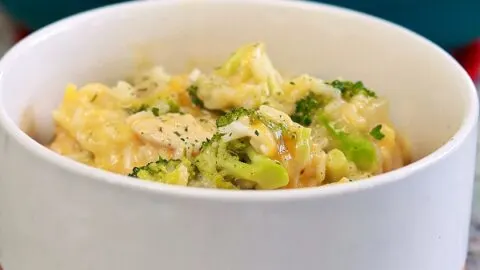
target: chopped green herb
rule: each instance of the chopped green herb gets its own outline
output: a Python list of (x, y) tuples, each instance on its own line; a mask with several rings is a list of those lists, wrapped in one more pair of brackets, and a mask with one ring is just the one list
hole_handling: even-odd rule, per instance
[(296, 102), (295, 112), (291, 115), (291, 119), (297, 123), (298, 123), (304, 126), (309, 126), (312, 122), (312, 120), (314, 116), (318, 109), (322, 106), (321, 102), (318, 101), (316, 96), (312, 93), (309, 94), (309, 95), (300, 100)]
[(176, 113), (180, 112), (180, 106), (178, 104), (171, 100), (168, 100), (169, 110), (170, 113)]
[(203, 101), (199, 98), (197, 94), (198, 90), (198, 86), (194, 85), (192, 85), (187, 88), (187, 93), (188, 91), (191, 100), (193, 104), (199, 107), (203, 108), (204, 106), (204, 105)]
[(382, 133), (381, 128), (382, 130), (382, 125), (380, 124), (376, 126), (370, 131), (370, 135), (377, 140), (381, 140), (386, 136)]
[(148, 110), (149, 106), (150, 105), (144, 104), (141, 105), (136, 107), (132, 107), (127, 109), (127, 112), (131, 114), (135, 114), (139, 112)]
[(134, 167), (132, 171), (128, 176), (151, 181), (187, 186), (189, 178), (182, 177), (182, 169), (187, 168), (190, 177), (195, 175), (195, 170), (193, 165), (188, 159), (176, 160), (167, 160), (160, 158), (157, 161), (149, 163), (143, 166), (139, 167)]
[(256, 136), (259, 136), (259, 131), (258, 130), (254, 130), (256, 131), (254, 132)]
[(296, 85), (295, 82), (291, 81), (290, 80), (290, 85)]
[(221, 116), (216, 120), (216, 123), (217, 127), (221, 127), (226, 126), (244, 116), (251, 116), (254, 112), (254, 111), (241, 107), (239, 108), (235, 108)]
[(177, 131), (176, 131), (173, 133), (179, 137), (182, 135)]
[(97, 99), (98, 95), (96, 92), (93, 97), (92, 97), (90, 101), (93, 102)]
[(159, 110), (159, 108), (155, 107), (154, 106), (151, 110), (154, 115), (154, 116), (158, 117), (160, 115)]
[(368, 97), (373, 97), (373, 98), (377, 97), (376, 93), (370, 90), (364, 86), (363, 82), (359, 81), (355, 82), (349, 81), (345, 81), (335, 80), (329, 83), (329, 84), (335, 88), (341, 91), (342, 95), (342, 97), (348, 100), (355, 96), (359, 94), (362, 94)]

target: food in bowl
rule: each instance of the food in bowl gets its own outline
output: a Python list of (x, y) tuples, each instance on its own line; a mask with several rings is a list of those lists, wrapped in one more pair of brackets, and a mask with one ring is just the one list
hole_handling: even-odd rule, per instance
[(311, 187), (360, 180), (404, 166), (410, 162), (408, 147), (389, 119), (388, 102), (359, 82), (342, 80), (324, 81), (309, 75), (285, 78), (274, 68), (263, 43), (252, 43), (241, 47), (219, 67), (208, 73), (196, 69), (188, 74), (169, 75), (159, 66), (143, 70), (128, 80), (120, 81), (113, 87), (97, 83), (88, 84), (78, 89), (73, 85), (67, 85), (62, 104), (52, 113), (56, 124), (55, 138), (49, 146), (55, 152), (94, 167), (146, 180), (185, 186), (230, 189), (275, 189)]
[[(458, 63), (438, 47), (415, 34), (390, 23), (344, 9), (300, 1), (220, 0), (184, 1), (135, 1), (81, 14), (38, 31), (19, 43), (0, 60), (0, 169), (0, 234), (1, 264), (6, 269), (129, 270), (162, 268), (172, 270), (198, 269), (221, 270), (269, 269), (282, 270), (300, 269), (365, 270), (379, 269), (398, 270), (439, 270), (462, 269), (466, 258), (476, 151), (478, 102), (475, 86)], [(363, 82), (389, 101), (391, 118), (396, 128), (410, 141), (413, 162), (407, 166), (365, 180), (316, 188), (285, 189), (270, 191), (236, 191), (206, 188), (193, 188), (139, 180), (75, 162), (43, 147), (53, 135), (52, 111), (59, 106), (67, 82), (83, 85), (90, 82), (102, 82), (109, 85), (133, 72), (135, 57), (131, 51), (140, 47), (149, 59), (166, 67), (173, 74), (192, 71), (184, 64), (192, 62), (205, 73), (241, 43), (260, 39), (272, 48), (269, 53), (282, 74), (309, 74), (330, 80), (338, 76)], [(21, 118), (26, 108), (31, 108), (37, 141), (32, 140), (21, 129)]]

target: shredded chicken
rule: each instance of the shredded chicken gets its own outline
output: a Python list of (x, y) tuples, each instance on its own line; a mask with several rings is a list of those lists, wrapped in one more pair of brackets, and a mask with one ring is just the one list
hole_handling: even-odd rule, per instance
[(180, 159), (185, 152), (188, 155), (198, 152), (201, 146), (202, 142), (214, 135), (209, 132), (190, 114), (185, 114), (171, 113), (156, 117), (152, 113), (146, 112), (141, 112), (131, 116), (127, 119), (127, 123), (137, 135), (142, 140), (161, 148), (166, 149), (169, 154), (166, 158)]

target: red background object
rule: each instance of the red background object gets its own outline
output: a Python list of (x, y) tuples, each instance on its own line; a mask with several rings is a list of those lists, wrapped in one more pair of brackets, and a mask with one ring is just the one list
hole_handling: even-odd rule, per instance
[[(15, 30), (14, 37), (15, 41), (17, 42), (24, 38), (25, 37), (29, 34), (30, 34), (30, 31), (26, 28), (22, 26), (17, 26)], [(2, 270), (1, 268), (0, 270)]]
[(468, 73), (472, 79), (476, 81), (480, 75), (480, 39), (478, 39), (466, 46), (458, 49), (453, 52), (453, 55), (465, 69)]

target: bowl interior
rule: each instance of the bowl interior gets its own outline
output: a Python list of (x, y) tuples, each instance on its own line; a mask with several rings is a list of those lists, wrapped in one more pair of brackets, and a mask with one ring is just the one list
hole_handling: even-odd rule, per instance
[(40, 139), (44, 141), (51, 137), (53, 129), (51, 111), (60, 103), (66, 83), (74, 83), (79, 85), (89, 82), (101, 82), (112, 83), (132, 72), (141, 56), (163, 66), (170, 72), (183, 72), (195, 66), (205, 69), (211, 68), (220, 63), (236, 48), (246, 42), (264, 41), (275, 66), (281, 71), (288, 74), (309, 73), (325, 79), (333, 79), (339, 76), (354, 80), (360, 80), (390, 100), (392, 116), (397, 126), (410, 140), (414, 158), (420, 158), (433, 151), (450, 139), (460, 127), (471, 107), (470, 102), (472, 84), (458, 65), (442, 51), (427, 41), (393, 25), (356, 13), (328, 6), (309, 4), (296, 1), (203, 1), (159, 1), (132, 3), (95, 11), (65, 20), (40, 31), (23, 41), (4, 58), (1, 64), (0, 91), (0, 108), (4, 109), (9, 118), (19, 125), (24, 111), (29, 106)]

